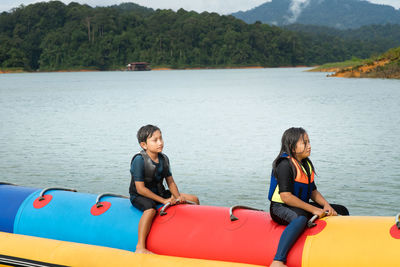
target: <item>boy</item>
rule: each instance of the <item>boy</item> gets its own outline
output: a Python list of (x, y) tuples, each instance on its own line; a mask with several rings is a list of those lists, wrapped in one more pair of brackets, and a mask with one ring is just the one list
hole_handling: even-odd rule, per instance
[[(165, 204), (169, 202), (173, 205), (178, 201), (182, 203), (188, 200), (199, 204), (199, 199), (194, 195), (180, 193), (175, 183), (170, 170), (168, 157), (162, 153), (164, 144), (160, 130), (157, 126), (147, 125), (140, 128), (137, 134), (138, 142), (143, 150), (132, 158), (131, 165), (131, 183), (129, 189), (131, 204), (144, 212), (139, 222), (138, 231), (138, 241), (136, 249), (136, 253), (140, 253), (153, 254), (146, 247), (146, 239), (149, 233), (153, 219), (156, 214), (156, 204)], [(169, 190), (165, 190), (162, 182), (165, 177)]]

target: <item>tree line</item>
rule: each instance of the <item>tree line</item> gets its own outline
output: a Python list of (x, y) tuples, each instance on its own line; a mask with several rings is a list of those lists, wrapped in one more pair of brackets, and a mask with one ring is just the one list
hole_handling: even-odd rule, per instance
[(123, 4), (116, 6), (94, 8), (73, 2), (67, 5), (58, 1), (50, 1), (20, 7), (0, 14), (0, 68), (19, 68), (30, 71), (38, 70), (42, 71), (90, 68), (101, 70), (111, 70), (124, 68), (127, 63), (137, 61), (147, 61), (153, 66), (177, 68), (204, 67), (260, 66), (266, 67), (312, 65), (345, 60), (354, 57), (365, 58), (381, 52), (387, 49), (374, 44), (374, 40), (348, 39), (337, 35), (315, 34), (285, 29), (260, 23), (248, 24), (232, 16), (222, 16), (215, 13), (186, 11), (182, 9), (177, 11), (148, 9), (134, 4)]

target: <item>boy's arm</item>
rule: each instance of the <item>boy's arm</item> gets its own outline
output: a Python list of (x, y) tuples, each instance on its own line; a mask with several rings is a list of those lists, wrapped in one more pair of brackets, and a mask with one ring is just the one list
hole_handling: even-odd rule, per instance
[(154, 193), (146, 187), (145, 188), (144, 182), (135, 181), (135, 183), (136, 189), (139, 194), (143, 196), (154, 200), (160, 203), (166, 204), (170, 201), (167, 199), (165, 199), (158, 195)]
[(174, 198), (181, 200), (179, 201), (184, 202), (187, 200), (183, 197), (185, 196), (180, 195), (178, 188), (172, 176), (170, 176), (166, 178), (166, 179), (168, 186), (169, 189)]

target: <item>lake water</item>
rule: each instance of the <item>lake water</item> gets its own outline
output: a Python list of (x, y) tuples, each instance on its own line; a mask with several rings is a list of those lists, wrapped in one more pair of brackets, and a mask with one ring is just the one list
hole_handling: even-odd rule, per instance
[(309, 132), (312, 148), (311, 158), (318, 174), (316, 181), (318, 188), (329, 201), (346, 205), (353, 215), (378, 215), (393, 216), (400, 211), (400, 80), (327, 78), (325, 73), (310, 73), (301, 68), (282, 68), (276, 69), (190, 70), (137, 72), (109, 72), (0, 74), (0, 181), (41, 188), (52, 186), (74, 188), (81, 192), (99, 193), (108, 192), (127, 195), (130, 181), (129, 165), (132, 155), (139, 151), (135, 133), (144, 124), (156, 124), (162, 129), (165, 145), (164, 151), (170, 158), (173, 175), (181, 192), (198, 194), (202, 204), (224, 206), (240, 204), (268, 210), (267, 199), (272, 161), (279, 153), (281, 134), (289, 127), (302, 126)]

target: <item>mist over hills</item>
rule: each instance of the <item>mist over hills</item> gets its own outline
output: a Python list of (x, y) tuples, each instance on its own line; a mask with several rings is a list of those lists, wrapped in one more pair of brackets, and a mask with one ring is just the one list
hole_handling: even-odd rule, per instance
[(272, 0), (250, 10), (233, 13), (232, 15), (250, 24), (259, 21), (263, 23), (281, 26), (287, 25), (295, 23), (300, 24), (326, 26), (341, 29), (358, 28), (367, 25), (378, 24), (376, 25), (393, 24), (400, 24), (400, 11), (391, 6), (374, 4), (363, 0)]

